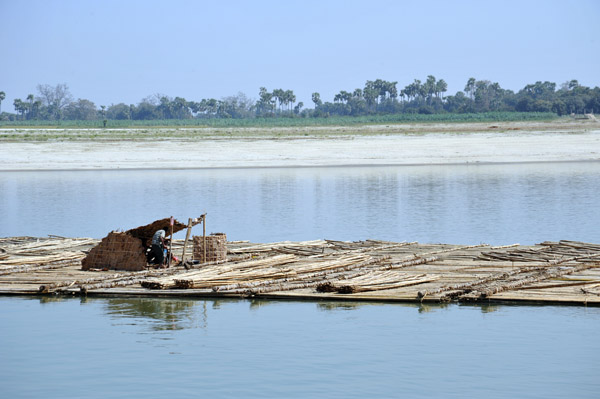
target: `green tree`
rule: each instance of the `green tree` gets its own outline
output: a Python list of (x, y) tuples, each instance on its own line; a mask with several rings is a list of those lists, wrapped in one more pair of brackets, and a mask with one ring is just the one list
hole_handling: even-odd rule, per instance
[(291, 114), (292, 110), (292, 109), (296, 101), (296, 97), (292, 90), (286, 90), (284, 96), (285, 96), (285, 100), (288, 105), (288, 110)]
[(465, 94), (464, 92), (460, 91), (453, 95), (446, 97), (445, 108), (448, 112), (455, 113), (464, 113), (468, 111), (469, 105), (471, 101)]
[(571, 90), (575, 89), (580, 86), (577, 80), (570, 80), (572, 81), (568, 82), (568, 89)]
[(1, 105), (2, 101), (6, 98), (6, 95), (4, 91), (0, 91), (0, 115), (1, 113)]
[(256, 114), (260, 116), (270, 116), (274, 114), (274, 104), (273, 93), (269, 92), (265, 87), (260, 87), (259, 92), (259, 99), (256, 103), (255, 110), (256, 108)]
[[(97, 114), (97, 110), (95, 105), (92, 101), (85, 99), (77, 99), (79, 100), (69, 103), (64, 109), (63, 115), (65, 119), (70, 120), (96, 120), (98, 115)], [(102, 110), (103, 118), (105, 117), (105, 106), (101, 106)]]
[(151, 102), (153, 101), (149, 98), (144, 99), (136, 106), (132, 115), (132, 119), (137, 120), (149, 120), (157, 118), (156, 105)]
[(39, 119), (40, 115), (40, 110), (42, 106), (42, 103), (40, 99), (33, 101), (34, 102), (29, 105), (28, 118), (31, 119)]
[(190, 110), (189, 102), (185, 100), (185, 98), (180, 97), (176, 97), (172, 102), (172, 118), (179, 119), (188, 119), (192, 118), (192, 114)]
[(342, 90), (342, 91), (334, 96), (334, 102), (340, 102), (344, 104), (348, 103), (352, 97), (352, 94), (346, 91)]
[(420, 80), (416, 79), (412, 83), (406, 86), (403, 91), (407, 97), (408, 101), (418, 101), (421, 96), (423, 95), (424, 91), (423, 87)]
[[(115, 104), (108, 107), (106, 111), (106, 115), (107, 119), (114, 120), (126, 120), (131, 119), (132, 115), (132, 106), (129, 106), (123, 103)], [(136, 108), (133, 106), (133, 110)]]
[(173, 119), (174, 105), (171, 98), (165, 95), (161, 95), (159, 98), (159, 103), (157, 107), (156, 106), (156, 111), (161, 119)]
[(318, 92), (314, 92), (313, 94), (312, 92), (311, 98), (313, 102), (315, 105), (315, 109), (322, 105), (322, 101)]
[(476, 112), (482, 112), (495, 111), (499, 109), (503, 95), (503, 91), (498, 83), (493, 83), (487, 80), (475, 81), (474, 102)]
[(464, 91), (468, 94), (470, 99), (472, 100), (474, 99), (475, 87), (476, 79), (472, 77), (470, 78), (469, 78), (466, 85), (465, 86)]
[(437, 85), (436, 78), (432, 75), (428, 75), (427, 79), (423, 85), (423, 92), (426, 98), (427, 103), (430, 104), (437, 90)]
[(302, 108), (304, 105), (304, 103), (302, 102), (298, 102), (298, 103), (294, 108), (294, 112), (297, 116), (298, 115), (301, 113)]
[(284, 103), (285, 99), (285, 91), (282, 89), (274, 89), (272, 93), (272, 96), (274, 100), (278, 103), (279, 103), (279, 111), (281, 114), (282, 108), (282, 104)]
[(26, 98), (28, 102), (28, 106), (27, 117), (30, 120), (33, 114), (33, 110), (34, 96), (33, 94), (29, 94)]
[(16, 112), (21, 115), (21, 119), (23, 120), (25, 115), (25, 113), (27, 110), (27, 103), (24, 102), (20, 99), (15, 99), (13, 102), (14, 107)]
[(436, 89), (435, 89), (437, 97), (443, 99), (443, 92), (444, 94), (447, 90), (447, 83), (442, 79), (441, 79), (437, 81), (436, 85)]
[(204, 118), (208, 118), (216, 116), (218, 109), (218, 100), (213, 98), (209, 99), (203, 99), (198, 103), (197, 110), (197, 117)]
[(378, 83), (375, 81), (370, 81), (368, 80), (365, 85), (363, 92), (363, 97), (365, 100), (368, 107), (373, 110), (376, 110), (377, 102), (378, 98), (380, 94), (380, 89)]

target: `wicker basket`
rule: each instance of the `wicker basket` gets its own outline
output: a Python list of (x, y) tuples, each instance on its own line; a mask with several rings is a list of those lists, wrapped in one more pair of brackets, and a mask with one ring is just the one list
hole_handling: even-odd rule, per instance
[(227, 258), (227, 250), (226, 245), (227, 241), (226, 234), (222, 233), (214, 233), (206, 237), (206, 259), (204, 259), (205, 250), (204, 245), (204, 240), (202, 236), (193, 236), (193, 256), (194, 260), (198, 260), (204, 263), (204, 262), (225, 261)]

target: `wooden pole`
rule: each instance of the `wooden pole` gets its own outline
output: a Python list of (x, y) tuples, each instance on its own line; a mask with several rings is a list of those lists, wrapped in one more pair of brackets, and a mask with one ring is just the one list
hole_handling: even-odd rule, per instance
[(167, 267), (171, 267), (170, 266), (172, 255), (172, 244), (173, 238), (174, 222), (174, 218), (175, 217), (171, 216), (170, 223), (171, 230), (170, 231), (170, 241), (169, 245), (170, 247), (169, 251), (168, 262)]
[(207, 262), (206, 261), (207, 250), (206, 249), (206, 215), (204, 215), (203, 218), (203, 246), (204, 250), (203, 257), (203, 263)]
[(186, 247), (191, 234), (192, 226), (192, 218), (189, 218), (188, 221), (187, 231), (186, 236), (183, 247), (182, 257), (181, 259), (182, 263), (185, 261)]

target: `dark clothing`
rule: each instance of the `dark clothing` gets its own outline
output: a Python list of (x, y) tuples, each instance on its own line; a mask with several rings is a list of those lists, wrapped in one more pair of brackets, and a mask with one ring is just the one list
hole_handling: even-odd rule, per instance
[(164, 262), (164, 244), (165, 230), (162, 229), (155, 232), (152, 239), (151, 251), (148, 255), (148, 262), (150, 263), (157, 264), (162, 266)]
[(163, 229), (156, 231), (152, 239), (152, 245), (162, 245), (164, 241), (165, 235), (165, 230), (161, 230)]
[(164, 260), (164, 254), (163, 250), (162, 245), (159, 245), (153, 244), (151, 248), (151, 251), (149, 257), (149, 262), (155, 264), (162, 265)]

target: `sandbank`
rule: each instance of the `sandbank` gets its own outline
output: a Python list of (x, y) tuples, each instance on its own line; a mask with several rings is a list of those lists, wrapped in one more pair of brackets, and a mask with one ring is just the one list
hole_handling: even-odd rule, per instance
[[(0, 171), (56, 170), (167, 169), (335, 166), (358, 165), (419, 165), (485, 163), (600, 161), (600, 124), (596, 122), (562, 122), (515, 122), (464, 124), (376, 125), (352, 127), (261, 128), (191, 129), (158, 129), (148, 134), (148, 129), (119, 129), (119, 135), (102, 130), (100, 135), (93, 129), (69, 129), (66, 133), (47, 138), (49, 129), (11, 129), (16, 134), (28, 134), (29, 140), (9, 139), (0, 140)], [(47, 135), (43, 140), (31, 140), (31, 134)]]

